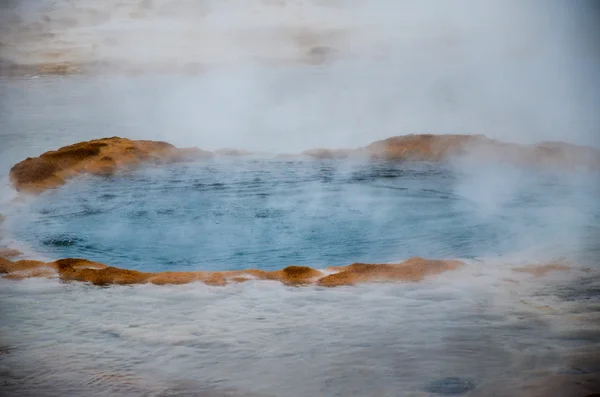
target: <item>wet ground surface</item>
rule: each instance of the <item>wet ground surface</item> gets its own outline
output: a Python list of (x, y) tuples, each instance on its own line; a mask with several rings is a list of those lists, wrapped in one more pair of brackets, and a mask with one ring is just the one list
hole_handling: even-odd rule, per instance
[[(170, 287), (145, 286), (104, 288), (31, 279), (19, 282), (1, 280), (3, 350), (0, 359), (2, 386), (7, 395), (75, 395), (188, 396), (343, 396), (390, 396), (485, 395), (485, 389), (515, 393), (520, 383), (546, 384), (549, 379), (565, 378), (556, 388), (566, 390), (585, 378), (587, 383), (600, 370), (592, 352), (599, 347), (598, 301), (566, 302), (555, 294), (541, 294), (540, 282), (524, 276), (520, 285), (500, 281), (510, 270), (486, 272), (471, 264), (466, 269), (417, 283), (394, 285), (370, 285), (335, 289), (291, 288), (268, 282), (252, 282), (236, 286), (210, 287), (200, 284)], [(564, 274), (543, 282), (554, 284), (556, 290), (577, 289), (577, 285), (563, 281)], [(583, 350), (588, 360), (574, 360), (574, 352)]]

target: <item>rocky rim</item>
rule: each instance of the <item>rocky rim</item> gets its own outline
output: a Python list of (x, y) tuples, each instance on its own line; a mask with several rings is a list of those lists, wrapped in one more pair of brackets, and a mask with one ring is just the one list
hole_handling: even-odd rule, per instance
[[(600, 169), (600, 153), (598, 149), (559, 142), (547, 142), (534, 145), (522, 145), (498, 142), (481, 135), (440, 135), (423, 134), (392, 137), (357, 149), (313, 149), (290, 157), (298, 157), (322, 159), (340, 159), (357, 158), (392, 161), (428, 161), (439, 162), (457, 158), (467, 158), (478, 162), (491, 161), (510, 163), (514, 165), (562, 169)], [(230, 149), (212, 152), (194, 148), (178, 148), (166, 142), (140, 140), (112, 137), (77, 143), (44, 153), (38, 157), (25, 159), (12, 167), (10, 171), (10, 178), (14, 186), (19, 192), (40, 193), (48, 189), (59, 187), (72, 177), (82, 174), (110, 175), (121, 169), (133, 168), (145, 164), (165, 164), (205, 159), (215, 156), (247, 156), (252, 152)]]
[(4, 274), (5, 279), (17, 280), (34, 277), (49, 278), (59, 278), (63, 281), (72, 281), (87, 282), (97, 285), (117, 284), (121, 285), (142, 284), (152, 284), (161, 285), (200, 282), (210, 285), (217, 286), (254, 280), (270, 280), (293, 286), (314, 285), (325, 287), (332, 287), (377, 282), (411, 282), (419, 281), (426, 277), (457, 269), (463, 266), (462, 262), (454, 260), (431, 260), (415, 257), (398, 264), (368, 264), (356, 263), (348, 266), (328, 269), (323, 271), (301, 266), (289, 266), (281, 270), (269, 271), (254, 269), (235, 271), (207, 272), (202, 271), (188, 272), (143, 272), (117, 268), (84, 259), (74, 258), (62, 259), (52, 262), (46, 262), (30, 260), (13, 261), (0, 257), (0, 273)]

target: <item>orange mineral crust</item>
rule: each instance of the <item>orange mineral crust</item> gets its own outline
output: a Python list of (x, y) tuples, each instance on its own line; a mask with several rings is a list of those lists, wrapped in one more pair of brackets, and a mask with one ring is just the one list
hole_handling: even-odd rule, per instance
[(14, 262), (5, 258), (0, 258), (0, 272), (8, 279), (20, 279), (34, 277), (59, 278), (63, 281), (72, 281), (87, 282), (95, 285), (126, 284), (153, 284), (162, 285), (201, 282), (208, 285), (219, 286), (253, 280), (270, 280), (293, 286), (316, 285), (326, 287), (335, 287), (377, 282), (417, 282), (428, 276), (432, 276), (448, 271), (459, 269), (464, 264), (456, 260), (429, 260), (416, 257), (397, 264), (368, 264), (358, 263), (336, 268), (335, 273), (326, 273), (309, 267), (297, 266), (289, 266), (281, 270), (267, 271), (252, 269), (233, 271), (210, 272), (206, 271), (184, 272), (143, 272), (118, 268), (83, 259), (75, 258), (62, 259), (52, 262), (22, 260)]

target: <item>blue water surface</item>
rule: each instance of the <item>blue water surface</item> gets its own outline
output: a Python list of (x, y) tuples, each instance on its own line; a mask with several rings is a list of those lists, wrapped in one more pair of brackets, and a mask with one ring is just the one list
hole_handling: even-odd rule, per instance
[(466, 170), (430, 163), (353, 162), (328, 160), (316, 161), (235, 158), (220, 159), (124, 172), (112, 177), (84, 177), (43, 195), (24, 208), (17, 222), (11, 222), (10, 229), (15, 236), (51, 258), (82, 257), (116, 266), (147, 271), (256, 268), (279, 269), (292, 264), (321, 268), (360, 262), (393, 262), (416, 256), (435, 258), (472, 258), (484, 255), (500, 255), (556, 242), (577, 251), (587, 232), (590, 242), (598, 227), (598, 213), (589, 184), (573, 182), (573, 177), (535, 174), (496, 167)]

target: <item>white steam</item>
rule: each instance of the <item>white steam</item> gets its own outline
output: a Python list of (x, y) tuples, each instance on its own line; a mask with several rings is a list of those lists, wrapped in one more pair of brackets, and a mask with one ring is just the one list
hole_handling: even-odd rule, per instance
[[(101, 3), (90, 1), (12, 1), (2, 9), (2, 58), (18, 63), (69, 62), (103, 68), (166, 73), (172, 76), (99, 80), (78, 84), (75, 99), (67, 81), (51, 88), (55, 101), (66, 100), (73, 109), (52, 117), (65, 126), (80, 112), (76, 108), (94, 108), (94, 117), (105, 122), (93, 135), (118, 135), (164, 139), (180, 145), (196, 145), (203, 148), (236, 147), (264, 151), (295, 151), (317, 147), (356, 147), (389, 136), (411, 133), (481, 133), (504, 140), (526, 142), (557, 139), (597, 146), (598, 102), (600, 64), (594, 7), (570, 2), (466, 1), (445, 2), (423, 1), (249, 1), (231, 0), (209, 1), (174, 0), (170, 2), (113, 0)], [(11, 105), (11, 96), (2, 99)]]

